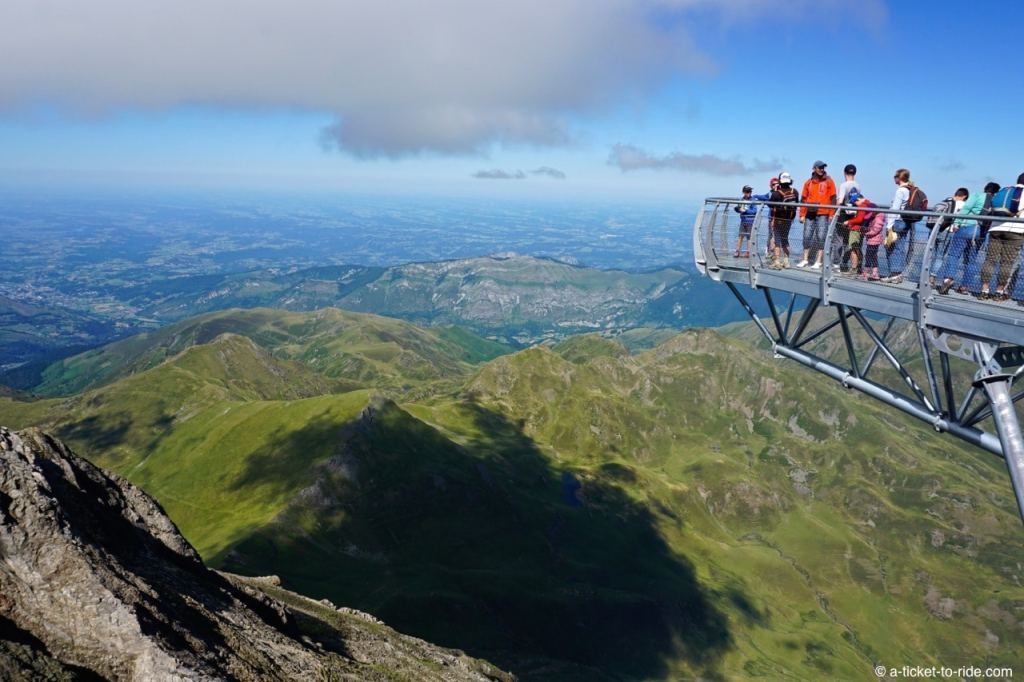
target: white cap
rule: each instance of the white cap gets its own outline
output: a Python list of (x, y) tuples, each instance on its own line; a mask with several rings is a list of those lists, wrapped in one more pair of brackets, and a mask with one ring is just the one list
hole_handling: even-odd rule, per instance
[(792, 178), (789, 173), (784, 171), (779, 176), (779, 180), (780, 184), (792, 184)]

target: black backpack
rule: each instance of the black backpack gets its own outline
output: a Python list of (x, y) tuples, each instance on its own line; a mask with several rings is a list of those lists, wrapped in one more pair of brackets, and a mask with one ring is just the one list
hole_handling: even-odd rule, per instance
[[(978, 219), (977, 222), (979, 229), (979, 237), (984, 240), (993, 221), (992, 219)], [(985, 216), (993, 215), (992, 206), (992, 202), (993, 194), (986, 193), (986, 196), (983, 207), (981, 210), (980, 215)]]
[[(909, 186), (910, 195), (904, 209), (910, 211), (928, 211), (928, 201), (927, 196), (921, 189), (916, 186)], [(899, 214), (904, 223), (915, 223), (921, 220), (921, 216), (906, 214)]]
[[(797, 211), (795, 206), (775, 206), (774, 218), (781, 220), (794, 220)], [(786, 203), (797, 203), (798, 199), (798, 195), (795, 189), (791, 188), (787, 191), (780, 187), (776, 191), (780, 198), (780, 201)]]
[[(926, 223), (929, 229), (933, 229), (937, 224), (940, 231), (947, 230), (953, 223), (954, 219), (951, 214), (949, 217), (945, 216), (927, 216)], [(956, 202), (954, 197), (948, 197), (941, 201), (933, 207), (934, 212), (952, 214), (955, 212)]]

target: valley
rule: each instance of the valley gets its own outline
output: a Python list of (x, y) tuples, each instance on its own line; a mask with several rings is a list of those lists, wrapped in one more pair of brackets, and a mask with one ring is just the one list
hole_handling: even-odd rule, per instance
[(864, 677), (876, 661), (970, 661), (1012, 665), (1022, 650), (1024, 545), (1004, 466), (993, 457), (932, 433), (824, 380), (711, 330), (684, 331), (648, 350), (633, 350), (593, 333), (515, 352), (469, 333), (417, 327), (399, 320), (327, 309), (309, 313), (261, 309), (211, 313), (57, 363), (45, 371), (48, 399), (0, 398), (0, 423), (17, 428), (35, 424), (59, 434), (81, 454), (126, 477), (154, 496), (207, 562), (246, 575), (279, 574), (286, 588), (370, 612), (402, 631), (487, 659), (527, 679), (671, 679), (679, 677)]

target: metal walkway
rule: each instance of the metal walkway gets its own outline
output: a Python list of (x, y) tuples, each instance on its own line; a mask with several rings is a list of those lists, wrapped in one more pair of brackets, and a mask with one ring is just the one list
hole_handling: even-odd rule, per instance
[[(841, 223), (838, 210), (830, 217), (825, 235), (806, 234), (799, 220), (792, 220), (788, 268), (773, 260), (767, 250), (773, 228), (772, 207), (820, 207), (804, 204), (778, 204), (729, 198), (708, 198), (697, 217), (693, 238), (695, 262), (702, 274), (727, 285), (770, 343), (776, 356), (792, 359), (931, 425), (936, 431), (951, 434), (1005, 459), (1020, 513), (1024, 520), (1024, 440), (1015, 406), (1024, 392), (1011, 393), (1014, 381), (1024, 372), (1024, 269), (1016, 252), (1011, 263), (997, 261), (981, 226), (987, 221), (1021, 223), (1018, 219), (969, 216), (955, 230), (928, 229), (926, 219), (947, 217), (933, 212), (901, 212), (923, 218), (903, 235), (905, 259), (881, 244), (877, 256), (880, 280), (870, 280), (849, 265), (848, 232)], [(843, 359), (821, 357), (812, 352), (814, 342), (837, 329), (847, 350)], [(910, 348), (893, 344), (890, 335), (900, 319), (914, 326), (917, 342)], [(763, 298), (770, 314), (763, 320), (737, 286), (744, 285)], [(875, 365), (880, 358), (902, 379), (898, 386), (886, 385)], [(822, 267), (798, 267), (805, 246), (821, 254)], [(1003, 298), (980, 297), (983, 286), (994, 294), (1001, 276), (1009, 278)], [(752, 204), (757, 208), (752, 221), (735, 210)], [(973, 363), (969, 381), (958, 380), (965, 362)], [(891, 215), (897, 212), (879, 206), (870, 212)], [(784, 223), (775, 222), (775, 232), (785, 234)], [(896, 267), (901, 270), (895, 281), (888, 281)], [(855, 259), (864, 262), (863, 243)], [(976, 235), (965, 248), (965, 235)], [(855, 337), (868, 339), (867, 345), (857, 343)], [(924, 366), (912, 372), (911, 363)], [(981, 282), (986, 273), (991, 282)]]

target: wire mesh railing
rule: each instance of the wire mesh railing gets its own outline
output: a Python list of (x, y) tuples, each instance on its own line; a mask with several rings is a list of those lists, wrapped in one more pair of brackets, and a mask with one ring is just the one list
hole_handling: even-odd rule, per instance
[(830, 281), (846, 278), (872, 285), (900, 288), (953, 297), (973, 297), (991, 304), (1024, 304), (1024, 265), (1021, 248), (1024, 244), (1024, 219), (989, 215), (966, 215), (928, 211), (902, 211), (874, 205), (829, 207), (803, 203), (785, 203), (729, 198), (706, 199), (696, 236), (707, 264), (713, 267), (740, 270), (795, 270)]

